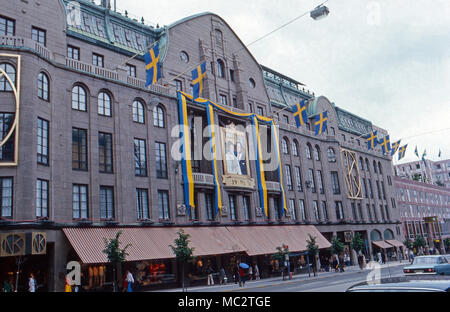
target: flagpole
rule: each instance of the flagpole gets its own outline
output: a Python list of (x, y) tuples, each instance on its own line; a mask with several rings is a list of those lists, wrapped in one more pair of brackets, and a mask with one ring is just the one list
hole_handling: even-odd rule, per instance
[(122, 66), (126, 65), (126, 63), (127, 63), (135, 58), (139, 55), (143, 54), (144, 53), (145, 55), (146, 51), (154, 47), (161, 39), (157, 41), (156, 41), (150, 45), (150, 46), (145, 49), (147, 50), (142, 51), (139, 52), (134, 55), (130, 58), (128, 59), (123, 63), (117, 66), (116, 69)]
[(178, 75), (174, 77), (169, 80), (167, 80), (167, 84), (168, 83), (180, 77), (186, 73), (193, 70), (194, 69), (203, 63), (205, 61), (202, 61), (202, 62), (198, 64), (193, 67), (191, 67), (186, 70)]

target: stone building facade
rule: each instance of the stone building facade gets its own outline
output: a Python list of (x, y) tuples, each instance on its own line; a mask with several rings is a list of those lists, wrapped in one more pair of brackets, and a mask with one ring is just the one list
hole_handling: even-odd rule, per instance
[(441, 160), (437, 161), (425, 160), (410, 162), (402, 164), (396, 165), (395, 168), (397, 176), (402, 177), (413, 180), (415, 178), (419, 181), (427, 183), (445, 187), (450, 189), (450, 160)]
[[(28, 258), (27, 269), (42, 272), (48, 290), (62, 290), (67, 260), (84, 258), (71, 229), (92, 235), (91, 229), (141, 229), (146, 232), (169, 228), (204, 228), (268, 226), (272, 228), (315, 228), (327, 239), (337, 236), (348, 245), (348, 238), (356, 232), (361, 233), (366, 243), (365, 253), (371, 258), (378, 249), (387, 250), (392, 248), (384, 242), (399, 240), (403, 237), (395, 196), (391, 158), (383, 155), (380, 149), (369, 151), (362, 136), (376, 130), (384, 137), (386, 131), (330, 102), (325, 96), (317, 97), (294, 80), (259, 64), (225, 21), (215, 14), (205, 13), (190, 17), (163, 28), (148, 26), (90, 1), (77, 1), (78, 7), (66, 0), (1, 2), (0, 66), (14, 81), (20, 95), (20, 110), (16, 109), (14, 94), (4, 76), (0, 78), (0, 105), (4, 140), (9, 132), (14, 133), (2, 148), (0, 175), (2, 190), (1, 238), (14, 247), (3, 249), (1, 260), (7, 270), (14, 267), (17, 257)], [(224, 215), (216, 215), (212, 208), (213, 183), (211, 162), (204, 159), (193, 161), (196, 209), (192, 216), (185, 210), (180, 163), (171, 158), (171, 149), (180, 134), (172, 130), (178, 123), (176, 89), (191, 93), (190, 69), (204, 61), (207, 65), (206, 85), (203, 96), (236, 112), (247, 112), (275, 118), (278, 126), (288, 213), (282, 213), (279, 177), (273, 172), (266, 172), (269, 201), (269, 216), (262, 214), (257, 189), (232, 186), (219, 178), (223, 192)], [(327, 133), (314, 137), (312, 120), (303, 128), (297, 129), (289, 107), (302, 99), (308, 100), (308, 117), (326, 110), (329, 116)], [(163, 77), (159, 84), (145, 88), (145, 65), (142, 55), (131, 58), (158, 40), (160, 46)], [(206, 127), (206, 116), (203, 108), (190, 102), (188, 111), (193, 137), (199, 136), (193, 129), (196, 122)], [(249, 124), (246, 120), (215, 112), (215, 118), (222, 127)], [(256, 162), (248, 162), (248, 177), (256, 179)], [(10, 131), (17, 116), (19, 120), (14, 132)], [(224, 175), (224, 167), (219, 165), (219, 176)], [(91, 244), (85, 236), (84, 244)], [(176, 263), (170, 264), (176, 272)]]

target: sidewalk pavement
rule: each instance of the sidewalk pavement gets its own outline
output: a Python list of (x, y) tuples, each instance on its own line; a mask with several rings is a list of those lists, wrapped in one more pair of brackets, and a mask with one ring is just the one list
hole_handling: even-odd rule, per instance
[[(329, 277), (338, 274), (342, 274), (358, 272), (363, 272), (370, 271), (367, 269), (361, 270), (359, 266), (353, 266), (345, 267), (344, 272), (342, 273), (332, 271), (330, 272), (318, 272), (318, 276), (314, 277), (312, 270), (310, 277), (308, 273), (294, 275), (290, 281), (287, 277), (283, 282), (281, 276), (256, 280), (246, 281), (246, 287), (239, 287), (239, 284), (236, 284), (232, 281), (228, 282), (227, 284), (223, 285), (216, 284), (212, 286), (208, 286), (206, 285), (202, 286), (188, 287), (186, 292), (199, 291), (211, 291), (213, 290), (217, 292), (230, 292), (234, 290), (244, 290), (251, 288), (264, 287), (277, 285), (283, 283), (291, 283), (295, 281), (302, 280), (315, 280)], [(386, 263), (381, 265), (381, 269), (390, 267), (403, 266), (410, 265), (410, 261), (404, 260), (402, 262), (396, 261)], [(159, 290), (155, 292), (182, 292), (182, 288), (176, 288), (174, 289)]]

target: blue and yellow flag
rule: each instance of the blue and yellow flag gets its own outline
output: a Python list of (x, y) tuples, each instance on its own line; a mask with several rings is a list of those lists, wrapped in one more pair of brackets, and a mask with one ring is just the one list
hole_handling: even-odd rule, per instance
[(441, 158), (442, 154), (442, 152), (440, 148), (438, 157)]
[(303, 100), (302, 101), (298, 103), (291, 108), (294, 115), (294, 118), (296, 122), (297, 128), (299, 128), (305, 124), (308, 120), (308, 119), (306, 111), (307, 107), (306, 106), (306, 102), (307, 101)]
[(327, 111), (324, 112), (319, 114), (315, 116), (315, 134), (316, 136), (321, 134), (326, 130), (327, 126), (327, 119), (328, 121)]
[(427, 155), (427, 153), (426, 148), (422, 156), (422, 159), (425, 163), (425, 158)]
[(415, 151), (415, 155), (419, 158), (419, 155), (418, 148), (416, 145)]
[(198, 66), (191, 72), (192, 74), (193, 95), (194, 100), (200, 97), (201, 97), (203, 91), (205, 76), (206, 78), (206, 62), (204, 62)]
[(390, 136), (388, 135), (387, 134), (384, 138), (379, 141), (379, 143), (382, 147), (383, 154), (384, 154), (388, 155), (391, 150)]
[(159, 43), (157, 43), (153, 48), (149, 49), (145, 55), (144, 56), (146, 67), (146, 87), (150, 85), (155, 84), (162, 76), (159, 59), (160, 59), (159, 50)]
[(373, 131), (369, 136), (365, 137), (366, 141), (367, 139), (368, 149), (369, 150), (375, 149), (375, 148), (378, 144), (377, 131)]
[(409, 145), (406, 145), (402, 147), (399, 150), (399, 160), (403, 159), (405, 156), (406, 150), (408, 146)]
[(399, 141), (392, 144), (391, 151), (391, 156), (394, 156), (395, 154), (398, 150), (400, 146), (401, 142), (401, 140), (399, 140)]

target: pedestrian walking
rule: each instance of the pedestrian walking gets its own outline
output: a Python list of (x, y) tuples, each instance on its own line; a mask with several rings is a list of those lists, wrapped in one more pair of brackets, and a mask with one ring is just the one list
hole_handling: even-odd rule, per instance
[(214, 284), (214, 280), (213, 275), (214, 271), (211, 265), (209, 265), (207, 269), (208, 277), (208, 286), (213, 286)]
[(344, 255), (341, 253), (340, 253), (338, 258), (339, 264), (340, 272), (345, 272), (344, 267), (345, 262), (344, 261)]
[(249, 280), (253, 280), (253, 270), (252, 266), (249, 266), (248, 273), (248, 278)]
[(257, 264), (254, 264), (254, 272), (255, 280), (260, 280), (260, 274), (259, 269)]
[(240, 288), (242, 284), (242, 287), (245, 287), (246, 278), (246, 274), (245, 270), (241, 267), (239, 269), (240, 283), (239, 281)]
[(380, 251), (379, 253), (378, 251), (377, 256), (378, 261), (381, 265), (383, 263), (382, 259), (382, 255)]
[(128, 269), (127, 271), (127, 275), (126, 279), (127, 283), (127, 292), (133, 292), (132, 285), (135, 281), (132, 274)]
[(71, 281), (71, 280), (68, 275), (66, 275), (65, 280), (65, 292), (72, 292)]
[(29, 278), (28, 285), (29, 288), (28, 289), (29, 292), (36, 292), (36, 281), (34, 277), (34, 275), (35, 274), (31, 273)]
[(337, 255), (334, 255), (332, 262), (334, 270), (336, 271), (334, 272), (338, 272), (338, 264), (339, 266), (338, 257)]
[(226, 273), (224, 268), (222, 266), (219, 272), (219, 284), (221, 285), (226, 283), (225, 281)]
[(6, 292), (12, 292), (12, 290), (10, 282), (7, 280), (5, 280), (3, 286), (3, 291)]

